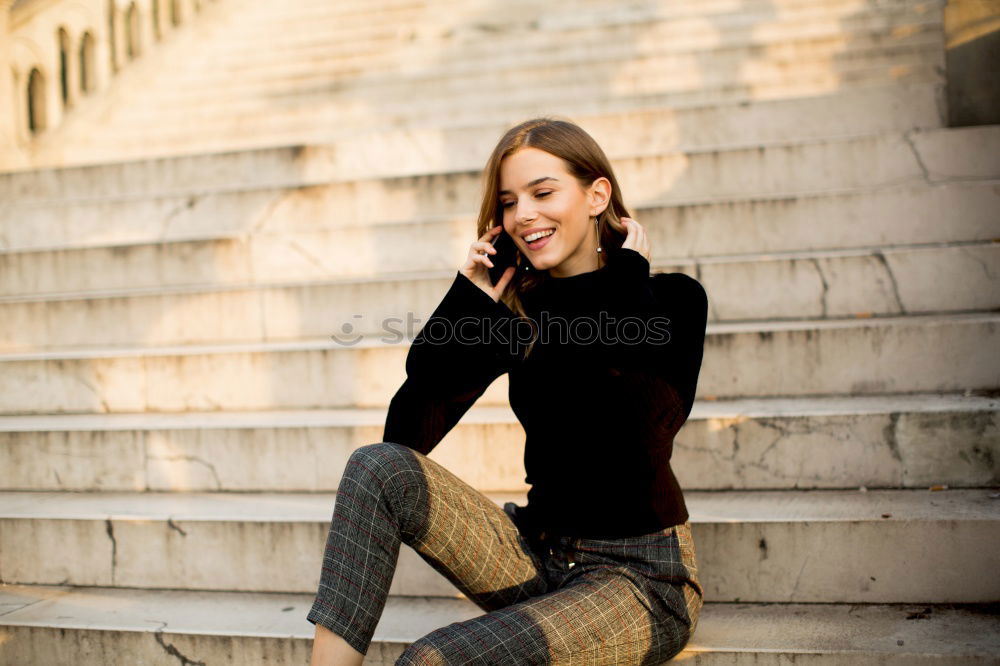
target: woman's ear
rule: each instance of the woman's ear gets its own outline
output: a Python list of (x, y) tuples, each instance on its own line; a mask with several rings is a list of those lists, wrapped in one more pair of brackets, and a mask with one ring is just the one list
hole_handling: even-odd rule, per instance
[(606, 209), (611, 197), (611, 185), (609, 180), (605, 177), (600, 177), (594, 181), (588, 189), (588, 194), (589, 204), (591, 208), (591, 215), (598, 215)]

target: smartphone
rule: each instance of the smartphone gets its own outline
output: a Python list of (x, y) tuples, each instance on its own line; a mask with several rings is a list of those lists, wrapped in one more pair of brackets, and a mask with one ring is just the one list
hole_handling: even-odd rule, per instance
[[(510, 235), (503, 229), (493, 238), (492, 245), (498, 251), (493, 255), (488, 255), (494, 267), (488, 267), (488, 273), (493, 285), (496, 285), (506, 269), (513, 264), (516, 268), (517, 247)], [(503, 206), (498, 205), (495, 212), (494, 219), (495, 226), (503, 226)]]

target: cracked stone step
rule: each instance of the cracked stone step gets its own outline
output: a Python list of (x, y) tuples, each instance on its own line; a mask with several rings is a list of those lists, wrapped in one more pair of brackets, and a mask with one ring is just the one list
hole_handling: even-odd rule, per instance
[[(994, 601), (1000, 593), (1000, 581), (989, 573), (1000, 568), (1000, 553), (993, 547), (1000, 537), (1000, 503), (988, 489), (961, 490), (853, 490), (686, 492), (705, 597), (717, 601), (855, 603), (966, 603)], [(32, 493), (0, 492), (0, 544), (5, 554), (3, 577), (8, 583), (78, 585), (271, 592), (308, 592), (316, 590), (326, 535), (335, 500), (334, 494)], [(390, 595), (458, 597), (459, 590), (408, 547), (401, 549)], [(508, 500), (524, 504), (524, 494), (489, 493), (498, 507)], [(946, 534), (947, 538), (928, 538), (928, 534)]]
[[(197, 344), (207, 342), (250, 342), (324, 336), (350, 322), (352, 335), (379, 336), (385, 332), (386, 322), (414, 317), (425, 322), (455, 279), (455, 269), (442, 274), (425, 272), (404, 276), (270, 284), (265, 274), (257, 284), (228, 286), (211, 284), (169, 288), (159, 286), (90, 292), (0, 297), (0, 319), (10, 324), (0, 334), (0, 351), (9, 352), (91, 346)], [(984, 242), (939, 246), (882, 249), (876, 248), (768, 255), (706, 258), (678, 264), (654, 263), (653, 272), (682, 272), (698, 279), (709, 294), (709, 321), (716, 323), (766, 319), (795, 320), (953, 312), (1000, 310), (1000, 242)], [(326, 258), (336, 265), (337, 256)]]
[[(329, 206), (348, 205), (344, 186), (221, 193), (194, 198), (174, 197), (54, 205), (20, 210), (24, 225), (4, 225), (7, 252), (0, 250), (1, 294), (12, 295), (59, 291), (63, 273), (73, 273), (76, 289), (105, 289), (125, 285), (133, 287), (166, 287), (209, 282), (237, 283), (279, 272), (285, 280), (360, 277), (453, 268), (465, 252), (460, 244), (476, 226), (469, 213), (421, 215), (418, 206), (390, 206), (346, 219), (328, 215)], [(732, 255), (991, 240), (1000, 236), (995, 212), (1000, 203), (1000, 180), (972, 180), (932, 185), (921, 183), (810, 194), (793, 194), (714, 201), (661, 202), (642, 200), (629, 210), (645, 227), (656, 257), (679, 259)], [(378, 263), (358, 247), (383, 247), (385, 254)], [(816, 219), (835, 220), (836, 224), (807, 224)], [(896, 219), (907, 219), (905, 228)], [(947, 216), (949, 225), (938, 223)]]
[[(449, 207), (422, 212), (468, 212), (477, 208), (483, 156), (460, 153), (456, 160), (442, 145), (430, 150), (440, 156), (437, 164), (411, 147), (394, 155), (393, 166), (387, 168), (383, 145), (369, 141), (356, 143), (356, 150), (339, 143), (134, 161), (125, 164), (12, 173), (0, 176), (0, 194), (26, 208), (31, 201), (96, 202), (113, 196), (133, 200), (156, 194), (198, 196), (227, 190), (274, 189), (340, 183), (352, 185), (354, 206), (380, 209), (396, 201), (430, 203), (452, 192)], [(677, 201), (829, 191), (850, 188), (900, 185), (906, 183), (995, 178), (1000, 174), (1000, 129), (994, 126), (883, 133), (848, 137), (796, 139), (758, 145), (670, 150), (659, 146), (651, 152), (618, 156), (612, 160), (626, 200), (637, 194), (642, 200)], [(350, 208), (341, 216), (349, 219)]]
[[(190, 346), (70, 349), (0, 354), (0, 414), (247, 410), (385, 406), (404, 379), (408, 334), (379, 341), (361, 337), (352, 345), (329, 339), (299, 339), (280, 342)], [(966, 314), (709, 324), (697, 394), (704, 399), (842, 394), (869, 395), (891, 392), (944, 392), (994, 389), (1000, 385), (1000, 363), (990, 351), (1000, 344), (1000, 312)], [(482, 405), (507, 405), (507, 375), (501, 375), (479, 399)]]
[[(0, 626), (7, 637), (3, 654), (14, 663), (70, 663), (99, 666), (127, 653), (137, 663), (176, 663), (177, 657), (212, 664), (307, 663), (314, 629), (305, 617), (313, 601), (312, 594), (272, 594), (166, 591), (7, 585), (0, 588), (0, 608), (10, 609), (0, 617)], [(693, 637), (677, 660), (694, 659), (706, 666), (765, 666), (802, 661), (823, 666), (855, 666), (859, 664), (966, 663), (987, 662), (1000, 658), (1000, 617), (989, 606), (939, 605), (735, 604), (708, 601), (703, 608)], [(478, 616), (484, 612), (466, 599), (389, 598), (365, 659), (365, 666), (392, 666), (408, 644), (438, 628)]]
[[(939, 484), (954, 488), (1000, 486), (1000, 400), (996, 397), (924, 394), (859, 397), (696, 401), (688, 420), (674, 441), (672, 466), (684, 490), (834, 488), (925, 488)], [(385, 409), (337, 410), (12, 416), (0, 417), (0, 490), (65, 491), (212, 491), (335, 492), (351, 450), (382, 439)], [(523, 464), (524, 432), (510, 408), (473, 407), (429, 456), (481, 491), (526, 493)]]

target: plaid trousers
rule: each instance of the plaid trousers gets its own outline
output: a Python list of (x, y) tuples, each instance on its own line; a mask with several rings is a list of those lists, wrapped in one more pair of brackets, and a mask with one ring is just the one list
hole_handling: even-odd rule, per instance
[(502, 508), (426, 455), (394, 442), (364, 445), (352, 453), (341, 480), (324, 553), (320, 583), (307, 619), (335, 632), (361, 653), (366, 653), (386, 603), (401, 543), (406, 543), (486, 613), (436, 630), (409, 645), (396, 664), (658, 664), (680, 653), (694, 631), (703, 602), (689, 522), (645, 535), (613, 539), (588, 539), (535, 533), (519, 523), (516, 504), (509, 502)]

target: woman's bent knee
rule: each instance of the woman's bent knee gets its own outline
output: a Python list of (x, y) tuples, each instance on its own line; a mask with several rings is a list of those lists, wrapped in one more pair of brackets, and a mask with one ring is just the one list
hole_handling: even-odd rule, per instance
[[(344, 471), (344, 477), (341, 483), (342, 492), (359, 497), (382, 498), (389, 513), (395, 516), (402, 536), (415, 534), (426, 522), (427, 479), (418, 459), (419, 454), (408, 447), (391, 442), (380, 442), (360, 447), (352, 452)], [(363, 492), (357, 493), (357, 487), (365, 488)]]
[(422, 477), (422, 470), (416, 458), (417, 453), (408, 447), (391, 442), (379, 442), (362, 446), (356, 449), (351, 453), (344, 473), (363, 476), (368, 475), (378, 478), (383, 486), (395, 482), (412, 482), (414, 476)]

